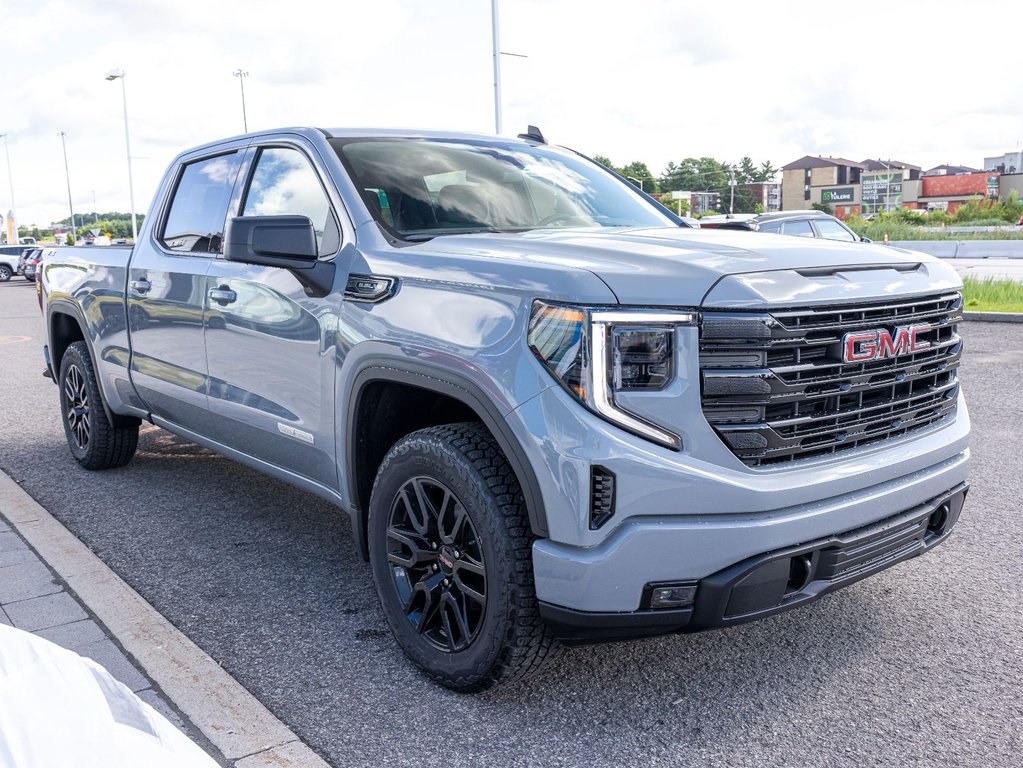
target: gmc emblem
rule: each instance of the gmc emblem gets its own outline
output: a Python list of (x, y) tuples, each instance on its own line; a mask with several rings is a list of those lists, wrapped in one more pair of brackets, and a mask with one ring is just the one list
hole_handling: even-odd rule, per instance
[(845, 334), (842, 341), (842, 357), (844, 362), (857, 363), (889, 358), (918, 352), (928, 349), (931, 345), (929, 341), (918, 340), (918, 336), (932, 330), (934, 326), (927, 324), (897, 327), (892, 334), (883, 329)]

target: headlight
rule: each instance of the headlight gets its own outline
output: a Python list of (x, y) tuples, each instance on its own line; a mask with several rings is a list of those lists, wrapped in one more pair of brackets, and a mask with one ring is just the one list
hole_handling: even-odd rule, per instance
[(620, 407), (615, 401), (615, 392), (659, 391), (667, 387), (675, 376), (675, 328), (680, 325), (694, 325), (698, 320), (695, 312), (664, 310), (626, 310), (590, 308), (552, 304), (536, 301), (533, 305), (528, 334), (528, 345), (557, 380), (588, 407), (606, 419), (631, 432), (676, 450), (682, 449), (679, 437)]

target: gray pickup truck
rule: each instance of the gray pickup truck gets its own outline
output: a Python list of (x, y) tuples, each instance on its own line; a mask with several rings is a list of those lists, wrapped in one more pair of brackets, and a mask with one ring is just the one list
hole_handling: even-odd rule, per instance
[(41, 292), (48, 331), (47, 369), (57, 383), (70, 453), (87, 470), (129, 463), (143, 419), (331, 501), (348, 514), (359, 549), (370, 564), (384, 614), (399, 647), (434, 680), (457, 690), (476, 690), (532, 672), (557, 646), (729, 626), (800, 605), (920, 553), (946, 539), (959, 516), (967, 490), (969, 419), (956, 376), (962, 350), (960, 281), (953, 269), (930, 257), (880, 246), (690, 228), (632, 185), (573, 151), (548, 145), (535, 128), (515, 139), (448, 133), (295, 128), (252, 134), (186, 151), (171, 163), (134, 249), (60, 249), (43, 262)]

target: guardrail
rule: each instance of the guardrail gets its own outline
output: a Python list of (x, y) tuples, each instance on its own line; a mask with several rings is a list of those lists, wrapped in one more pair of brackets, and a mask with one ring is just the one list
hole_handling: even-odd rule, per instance
[(968, 258), (972, 259), (1003, 258), (1023, 259), (1023, 240), (914, 240), (910, 241), (889, 241), (888, 245), (921, 252), (941, 258)]

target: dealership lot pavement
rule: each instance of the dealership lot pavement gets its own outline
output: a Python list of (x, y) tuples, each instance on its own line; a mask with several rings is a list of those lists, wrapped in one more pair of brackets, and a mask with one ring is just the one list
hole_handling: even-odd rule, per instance
[(42, 329), (32, 286), (17, 280), (0, 285), (0, 466), (163, 614), (216, 660), (332, 764), (501, 765), (655, 764), (744, 765), (1018, 765), (1023, 748), (1023, 556), (1023, 461), (1018, 427), (1023, 421), (1023, 325), (967, 323), (963, 377), (975, 428), (973, 488), (955, 536), (931, 553), (789, 614), (725, 631), (566, 651), (561, 660), (528, 682), (470, 698), (435, 688), (406, 663), (389, 638), (366, 567), (355, 554), (347, 520), (329, 505), (149, 426), (136, 458), (126, 469), (90, 474), (75, 466), (65, 447), (53, 384), (40, 376)]

